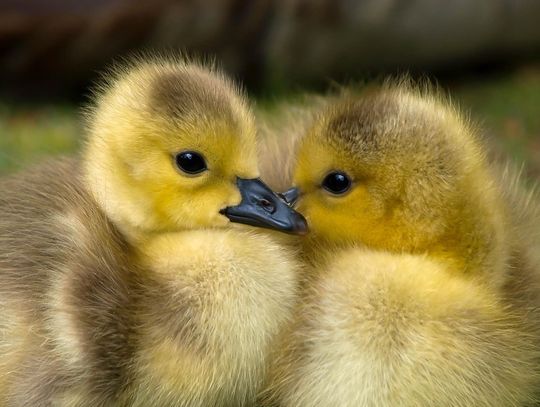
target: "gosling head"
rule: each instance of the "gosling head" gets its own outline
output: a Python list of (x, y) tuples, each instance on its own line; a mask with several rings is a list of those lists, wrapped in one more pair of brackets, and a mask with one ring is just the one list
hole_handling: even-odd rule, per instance
[(444, 256), (485, 257), (499, 245), (499, 209), (483, 154), (475, 139), (473, 130), (454, 108), (437, 97), (403, 86), (388, 86), (356, 96), (346, 95), (320, 114), (299, 145), (294, 181), (302, 193), (298, 208), (308, 219), (313, 238), (335, 244), (355, 243), (382, 250), (414, 252), (435, 252)]
[(84, 158), (86, 181), (99, 204), (118, 227), (129, 236), (134, 237), (156, 233), (203, 228), (229, 227), (231, 221), (291, 232), (303, 232), (306, 228), (305, 220), (259, 180), (257, 162), (254, 119), (242, 94), (232, 82), (216, 71), (197, 64), (171, 60), (133, 63), (131, 67), (119, 69), (97, 94), (95, 105), (88, 113), (88, 138)]

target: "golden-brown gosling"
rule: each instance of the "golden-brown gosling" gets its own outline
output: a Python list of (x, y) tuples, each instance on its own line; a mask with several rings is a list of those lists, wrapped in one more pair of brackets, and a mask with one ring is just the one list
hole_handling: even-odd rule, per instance
[(81, 158), (58, 161), (0, 180), (0, 304), (0, 406), (249, 406), (263, 381), (270, 347), (289, 315), (295, 297), (296, 267), (294, 256), (270, 235), (231, 221), (291, 232), (305, 232), (306, 222), (258, 179), (254, 120), (245, 99), (236, 86), (213, 68), (172, 60), (138, 62), (115, 72), (96, 94), (95, 106), (88, 111), (88, 139)]
[(361, 95), (345, 95), (322, 110), (299, 142), (293, 183), (302, 190), (297, 209), (307, 217), (311, 232), (303, 241), (304, 257), (310, 267), (300, 309), (291, 333), (285, 336), (273, 369), (272, 380), (264, 394), (266, 402), (285, 407), (362, 406), (392, 407), (401, 406), (528, 406), (537, 401), (540, 388), (539, 363), (540, 226), (538, 204), (519, 190), (515, 177), (500, 173), (487, 159), (474, 129), (451, 105), (438, 96), (399, 85), (367, 90)]

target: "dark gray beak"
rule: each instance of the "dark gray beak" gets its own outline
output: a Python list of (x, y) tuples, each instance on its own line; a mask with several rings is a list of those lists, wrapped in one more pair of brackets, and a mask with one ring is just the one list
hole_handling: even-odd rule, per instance
[[(275, 193), (265, 184), (259, 179), (247, 179), (237, 178), (237, 185), (243, 198), (239, 205), (225, 208), (219, 212), (234, 222), (242, 223), (253, 226), (277, 230), (287, 233), (303, 235), (307, 233), (308, 229), (307, 223), (304, 217), (293, 209), (287, 199)], [(285, 192), (293, 196), (292, 190)], [(298, 192), (294, 192), (295, 196), (298, 197)]]
[(291, 206), (295, 205), (300, 195), (300, 190), (296, 187), (294, 187), (282, 193), (278, 193), (278, 194), (281, 198), (285, 200), (285, 202)]

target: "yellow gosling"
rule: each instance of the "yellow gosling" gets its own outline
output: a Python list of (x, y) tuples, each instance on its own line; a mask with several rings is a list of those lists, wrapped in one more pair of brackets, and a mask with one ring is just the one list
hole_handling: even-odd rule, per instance
[(0, 300), (3, 312), (0, 318), (0, 406), (251, 406), (265, 376), (269, 351), (288, 318), (295, 299), (297, 267), (292, 252), (281, 245), (273, 234), (244, 224), (294, 233), (305, 233), (306, 221), (259, 180), (254, 120), (244, 97), (237, 87), (214, 68), (172, 59), (140, 61), (114, 71), (96, 94), (95, 105), (88, 110), (88, 139), (81, 157), (59, 160), (0, 180)]
[(303, 239), (304, 258), (308, 268), (302, 304), (289, 334), (284, 335), (274, 363), (272, 378), (261, 398), (266, 404), (295, 407), (322, 406), (528, 406), (537, 402), (540, 388), (539, 361), (540, 225), (537, 201), (522, 192), (514, 176), (500, 173), (486, 158), (474, 128), (445, 100), (428, 92), (416, 90), (407, 85), (390, 85), (368, 90), (359, 95), (347, 94), (320, 111), (298, 143), (293, 183), (302, 190), (297, 209), (307, 217), (312, 233)]

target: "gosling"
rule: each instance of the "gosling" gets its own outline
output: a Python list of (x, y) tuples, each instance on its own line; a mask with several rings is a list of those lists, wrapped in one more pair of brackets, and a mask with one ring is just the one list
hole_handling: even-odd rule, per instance
[(297, 316), (276, 355), (270, 381), (262, 395), (263, 405), (306, 407), (317, 406), (526, 406), (537, 403), (540, 387), (539, 338), (540, 270), (539, 207), (534, 198), (523, 193), (515, 176), (501, 172), (487, 160), (475, 130), (452, 105), (439, 96), (404, 84), (368, 89), (359, 96), (348, 92), (322, 109), (299, 140), (295, 153), (294, 183), (301, 191), (297, 209), (307, 217), (311, 232), (302, 242), (304, 259), (308, 267), (306, 282)]
[(80, 158), (61, 159), (0, 180), (0, 300), (3, 310), (0, 320), (0, 406), (250, 406), (265, 376), (269, 351), (288, 318), (295, 299), (297, 266), (292, 252), (281, 245), (273, 234), (253, 226), (291, 233), (305, 233), (306, 221), (258, 179), (255, 121), (245, 98), (236, 85), (216, 69), (174, 58), (140, 60), (112, 72), (96, 93), (94, 106), (88, 110), (87, 142)]

